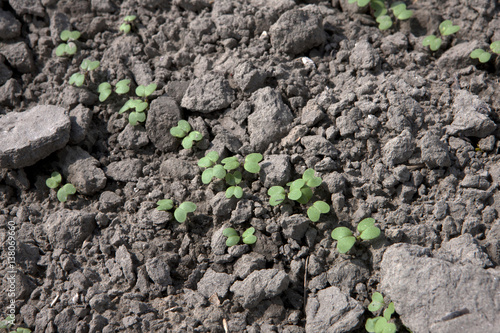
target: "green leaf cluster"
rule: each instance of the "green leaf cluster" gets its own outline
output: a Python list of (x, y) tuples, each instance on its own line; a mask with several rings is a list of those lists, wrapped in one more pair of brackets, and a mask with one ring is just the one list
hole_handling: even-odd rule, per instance
[(178, 120), (178, 125), (170, 129), (170, 134), (175, 137), (182, 138), (182, 145), (184, 149), (189, 149), (193, 146), (195, 141), (199, 141), (204, 137), (201, 133), (197, 131), (191, 131), (191, 125), (185, 120)]
[[(366, 332), (375, 333), (395, 333), (397, 329), (396, 325), (390, 321), (392, 315), (395, 311), (394, 303), (392, 301), (384, 311), (382, 316), (378, 316), (374, 318), (368, 318), (364, 328), (368, 331)], [(377, 312), (384, 307), (385, 304), (383, 296), (379, 292), (375, 292), (372, 296), (372, 301), (368, 307), (369, 311), (375, 314)]]
[(146, 119), (146, 114), (143, 112), (148, 108), (149, 104), (147, 101), (147, 97), (149, 96), (157, 89), (157, 85), (153, 83), (146, 86), (140, 85), (136, 88), (135, 92), (138, 97), (143, 97), (143, 100), (131, 98), (125, 103), (119, 111), (119, 114), (132, 109), (135, 110), (130, 113), (128, 118), (129, 122), (132, 126), (136, 126), (140, 122), (144, 122)]
[[(187, 214), (195, 211), (197, 207), (193, 202), (187, 201), (182, 203), (175, 209), (174, 214), (174, 218), (180, 223), (184, 223), (187, 218)], [(174, 204), (173, 200), (169, 199), (164, 199), (157, 202), (157, 210), (162, 211), (166, 211), (170, 210), (174, 208)]]
[(332, 231), (331, 236), (334, 240), (337, 240), (337, 250), (341, 253), (346, 253), (353, 247), (357, 240), (370, 240), (379, 237), (381, 230), (375, 226), (375, 219), (371, 218), (365, 218), (358, 224), (357, 229), (359, 234), (356, 238), (350, 229), (346, 227), (337, 227)]
[(72, 74), (69, 80), (70, 85), (74, 84), (76, 86), (80, 87), (83, 85), (88, 74), (88, 72), (95, 70), (100, 64), (100, 62), (98, 61), (92, 61), (89, 59), (84, 59), (81, 64), (80, 67), (83, 71), (83, 73), (76, 73)]
[[(388, 11), (385, 4), (384, 0), (349, 0), (348, 3), (356, 3), (360, 7), (364, 7), (369, 4), (373, 11), (376, 21), (379, 25), (379, 30), (386, 30), (390, 28), (393, 24), (391, 17), (387, 15)], [(399, 2), (395, 2), (390, 8), (393, 12), (394, 16), (399, 20), (407, 20), (413, 15), (413, 11), (406, 9), (406, 4)]]
[[(72, 184), (68, 183), (63, 186), (57, 191), (57, 197), (60, 202), (64, 202), (67, 201), (68, 196), (76, 193), (76, 189)], [(49, 188), (54, 189), (55, 189), (60, 186), (61, 182), (62, 182), (62, 178), (61, 174), (57, 172), (52, 172), (51, 177), (46, 180), (46, 184)]]
[[(99, 98), (100, 102), (104, 102), (111, 94), (112, 92), (112, 88), (111, 84), (107, 82), (103, 82), (98, 86)], [(131, 80), (127, 79), (125, 79), (117, 82), (115, 86), (115, 92), (120, 95), (128, 93), (130, 89), (130, 84)]]
[(255, 228), (251, 227), (250, 227), (243, 233), (241, 237), (239, 236), (237, 231), (233, 228), (227, 228), (223, 230), (223, 235), (227, 237), (226, 244), (229, 247), (233, 246), (238, 244), (240, 240), (241, 238), (242, 239), (243, 243), (250, 245), (254, 244), (255, 243), (257, 239), (255, 235), (254, 236), (255, 230)]
[[(0, 321), (0, 329), (4, 329), (8, 330), (12, 326), (15, 319), (15, 317), (10, 315), (5, 319)], [(20, 327), (15, 330), (9, 332), (12, 333), (29, 333), (33, 332), (31, 330), (27, 328), (22, 328)]]
[[(457, 26), (454, 26), (451, 20), (444, 20), (439, 26), (439, 30), (441, 35), (444, 36), (450, 35), (455, 33), (459, 31), (461, 27)], [(429, 35), (424, 38), (422, 42), (423, 47), (424, 46), (429, 46), (429, 48), (433, 51), (437, 51), (440, 47), (442, 43), (442, 39), (441, 38), (434, 35)]]
[(134, 15), (127, 15), (129, 16), (125, 16), (123, 20), (125, 22), (120, 25), (119, 30), (125, 32), (123, 33), (127, 34), (131, 31), (132, 27), (132, 23), (136, 18), (136, 16)]
[(59, 56), (73, 55), (76, 53), (77, 49), (76, 44), (72, 41), (76, 41), (81, 35), (79, 31), (75, 31), (63, 30), (60, 35), (61, 40), (66, 41), (64, 42), (68, 41), (68, 43), (60, 43), (56, 49), (56, 55)]
[[(471, 52), (470, 57), (473, 59), (478, 59), (481, 63), (485, 63), (489, 61), (492, 55), (492, 54), (482, 49), (476, 49)], [(495, 41), (490, 44), (490, 47), (491, 51), (497, 54), (500, 54), (500, 41)]]

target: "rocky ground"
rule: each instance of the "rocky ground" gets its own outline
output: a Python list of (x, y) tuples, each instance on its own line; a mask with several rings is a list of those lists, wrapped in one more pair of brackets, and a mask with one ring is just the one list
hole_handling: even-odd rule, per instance
[[(7, 314), (9, 225), (15, 224), (16, 259), (15, 272), (16, 325), (40, 332), (363, 332), (372, 293), (378, 291), (395, 304), (395, 322), (400, 332), (499, 332), (500, 322), (500, 204), (499, 179), (500, 61), (495, 55), (486, 65), (469, 58), (470, 51), (500, 39), (500, 7), (496, 1), (420, 0), (406, 1), (414, 13), (409, 21), (397, 21), (388, 31), (380, 31), (369, 10), (343, 0), (322, 1), (206, 0), (1, 0), (0, 7), (0, 220), (2, 242), (2, 313)], [(264, 156), (259, 174), (243, 173), (243, 198), (226, 199), (224, 181), (203, 185), (197, 161), (212, 149), (224, 157), (260, 152)], [(314, 224), (306, 216), (308, 206), (287, 201), (275, 207), (269, 206), (268, 188), (299, 178), (308, 167), (324, 180), (314, 191), (315, 199), (326, 201), (332, 209)], [(383, 233), (377, 240), (360, 242), (349, 253), (340, 255), (330, 234), (335, 227), (344, 226), (354, 231), (360, 219), (372, 216)], [(138, 85), (157, 84), (143, 124), (131, 126), (125, 113), (117, 113)], [(168, 212), (155, 210), (158, 199), (196, 202), (197, 208), (182, 225)], [(183, 149), (169, 131), (182, 118), (205, 137), (191, 149)], [(421, 45), (424, 36), (438, 32), (439, 23), (448, 18), (462, 29), (445, 39), (436, 53)], [(55, 170), (78, 191), (62, 204), (44, 182)], [(112, 83), (130, 78), (133, 90), (127, 95), (112, 94), (104, 103), (98, 100), (97, 85), (105, 81)], [(228, 226), (240, 232), (254, 226), (257, 243), (227, 247), (222, 232)], [(75, 56), (57, 57), (55, 52), (64, 29), (81, 31)], [(101, 62), (83, 87), (68, 85), (69, 78), (86, 58)], [(126, 35), (118, 29), (125, 15), (137, 15), (132, 31)]]

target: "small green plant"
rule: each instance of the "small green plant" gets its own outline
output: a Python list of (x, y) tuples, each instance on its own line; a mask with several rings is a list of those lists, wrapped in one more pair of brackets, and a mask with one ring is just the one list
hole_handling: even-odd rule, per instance
[[(485, 63), (489, 61), (492, 55), (491, 53), (482, 49), (476, 49), (471, 52), (470, 57), (473, 59), (478, 59), (481, 63)], [(491, 51), (497, 54), (500, 54), (500, 41), (495, 41), (490, 44), (490, 47)]]
[(375, 224), (375, 219), (371, 218), (365, 218), (358, 224), (357, 228), (359, 235), (355, 237), (350, 229), (346, 227), (337, 227), (332, 231), (331, 236), (334, 240), (337, 240), (337, 250), (341, 253), (347, 253), (354, 245), (358, 240), (371, 240), (379, 237), (381, 230), (373, 224)]
[[(112, 92), (112, 88), (111, 84), (107, 82), (103, 82), (98, 86), (99, 98), (100, 102), (104, 102), (111, 94)], [(115, 92), (120, 95), (128, 93), (130, 89), (130, 82), (132, 82), (128, 79), (124, 79), (117, 82), (115, 86)]]
[[(15, 319), (16, 318), (12, 315), (10, 315), (6, 317), (6, 319), (0, 321), (0, 329), (2, 329), (9, 330), (12, 325), (13, 327)], [(20, 327), (13, 331), (10, 331), (10, 333), (29, 333), (33, 332), (29, 329)]]
[[(395, 324), (390, 322), (392, 314), (395, 312), (394, 302), (391, 302), (384, 311), (382, 316), (378, 316), (374, 318), (368, 318), (365, 325), (366, 330), (371, 333), (395, 333), (397, 328)], [(385, 306), (385, 302), (383, 296), (379, 292), (375, 292), (372, 296), (372, 302), (369, 304), (368, 309), (371, 312), (375, 314)]]
[[(393, 24), (391, 17), (387, 15), (388, 11), (385, 4), (384, 0), (349, 0), (348, 3), (356, 3), (360, 7), (364, 7), (369, 4), (373, 11), (373, 15), (379, 25), (379, 30), (386, 30), (390, 28)], [(395, 16), (398, 20), (405, 20), (409, 19), (413, 15), (413, 11), (406, 9), (406, 5), (402, 2), (397, 2), (392, 4), (390, 8)]]
[[(439, 30), (441, 35), (444, 36), (452, 35), (460, 30), (460, 26), (454, 26), (451, 20), (444, 20), (439, 26)], [(429, 48), (433, 51), (437, 51), (440, 47), (442, 43), (442, 39), (441, 38), (434, 35), (429, 35), (424, 38), (422, 42), (423, 47), (424, 46), (429, 46)]]
[[(319, 186), (322, 182), (321, 178), (315, 176), (315, 169), (306, 169), (301, 178), (288, 183), (289, 189), (288, 193), (282, 186), (272, 186), (267, 193), (270, 196), (269, 203), (272, 207), (281, 204), (288, 196), (288, 199), (299, 202), (301, 204), (307, 204), (313, 196), (312, 188)], [(330, 207), (325, 201), (316, 201), (308, 208), (307, 213), (308, 217), (314, 222), (318, 221), (321, 213), (327, 213), (330, 211)]]
[[(76, 193), (76, 189), (72, 184), (68, 183), (63, 186), (57, 191), (57, 197), (60, 202), (64, 202), (67, 201), (68, 196)], [(60, 186), (61, 182), (62, 182), (62, 178), (61, 174), (57, 172), (52, 172), (51, 177), (46, 180), (46, 184), (49, 188), (54, 189), (55, 189)]]
[(144, 122), (146, 119), (146, 114), (143, 112), (149, 107), (148, 98), (156, 89), (158, 85), (152, 83), (147, 86), (140, 85), (136, 88), (135, 92), (138, 97), (142, 97), (144, 100), (130, 98), (119, 111), (119, 115), (120, 114), (131, 109), (135, 110), (131, 112), (128, 119), (130, 124), (134, 126), (138, 124), (138, 122)]
[[(226, 244), (229, 247), (233, 246), (238, 244), (240, 240), (240, 237), (237, 232), (234, 228), (227, 228), (223, 230), (223, 235), (227, 237)], [(242, 241), (246, 244), (251, 245), (255, 243), (257, 239), (255, 235), (254, 236), (255, 230), (255, 228), (251, 227), (250, 227), (243, 233), (241, 237)]]
[[(197, 207), (193, 202), (187, 201), (182, 203), (175, 209), (174, 214), (174, 218), (180, 223), (184, 223), (187, 218), (187, 214), (195, 211)], [(174, 208), (174, 204), (173, 200), (169, 199), (158, 200), (157, 205), (158, 205), (157, 210), (162, 211), (168, 211)]]
[(60, 43), (56, 49), (56, 55), (59, 56), (73, 55), (77, 52), (77, 47), (75, 43), (73, 42), (76, 41), (81, 36), (81, 32), (75, 31), (63, 30), (60, 35), (61, 40), (62, 40), (69, 43)]
[(182, 138), (182, 145), (184, 149), (189, 149), (193, 146), (195, 141), (200, 141), (203, 137), (201, 133), (197, 131), (191, 131), (191, 125), (186, 121), (182, 119), (178, 121), (178, 125), (170, 129), (170, 134), (175, 137)]
[(70, 85), (74, 84), (76, 86), (80, 87), (84, 84), (85, 80), (88, 75), (89, 72), (94, 70), (99, 66), (100, 62), (98, 61), (92, 61), (89, 59), (84, 59), (81, 64), (81, 66), (80, 66), (83, 71), (83, 73), (76, 73), (72, 74), (69, 80)]
[(133, 23), (134, 20), (135, 22), (136, 16), (134, 15), (129, 15), (125, 17), (124, 17), (123, 21), (125, 21), (120, 25), (119, 30), (125, 32), (123, 33), (127, 34), (131, 31)]

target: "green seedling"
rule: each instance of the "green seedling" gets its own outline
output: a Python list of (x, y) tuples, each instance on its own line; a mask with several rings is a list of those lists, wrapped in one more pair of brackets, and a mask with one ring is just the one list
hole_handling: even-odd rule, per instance
[(69, 80), (70, 85), (74, 84), (76, 86), (80, 87), (84, 84), (85, 80), (88, 75), (88, 73), (94, 70), (99, 66), (100, 62), (98, 61), (92, 61), (89, 59), (84, 59), (82, 62), (80, 67), (83, 71), (83, 73), (76, 73), (72, 74)]
[[(187, 218), (187, 214), (195, 211), (197, 207), (193, 202), (187, 201), (182, 203), (175, 209), (174, 214), (174, 218), (180, 223), (184, 223)], [(158, 200), (157, 204), (158, 206), (156, 210), (165, 211), (171, 210), (174, 206), (173, 200), (169, 199)]]
[(157, 86), (155, 83), (152, 83), (147, 86), (140, 85), (136, 88), (135, 92), (138, 97), (142, 97), (144, 101), (147, 101), (147, 97), (149, 96), (156, 90)]
[(330, 207), (326, 202), (322, 201), (315, 201), (312, 206), (308, 208), (307, 213), (307, 214), (309, 218), (312, 222), (316, 222), (319, 220), (321, 213), (325, 214), (329, 212), (330, 211)]
[(123, 33), (127, 34), (131, 31), (133, 23), (134, 20), (135, 22), (136, 16), (134, 15), (129, 15), (123, 18), (124, 23), (121, 24), (119, 28), (119, 30), (125, 32)]
[[(387, 15), (388, 11), (383, 0), (349, 0), (348, 3), (356, 3), (360, 7), (364, 7), (369, 4), (373, 11), (373, 15), (379, 25), (379, 30), (386, 30), (390, 28), (393, 24), (391, 17)], [(395, 17), (399, 20), (407, 20), (413, 15), (413, 11), (406, 9), (406, 4), (400, 2), (396, 2), (390, 7)]]
[(51, 175), (51, 177), (46, 180), (46, 184), (49, 188), (53, 189), (58, 188), (62, 180), (62, 178), (61, 174), (57, 172), (53, 172)]
[(258, 163), (262, 161), (263, 157), (262, 154), (258, 153), (251, 153), (245, 157), (244, 168), (246, 171), (255, 174), (259, 173), (261, 168)]
[[(394, 302), (391, 302), (384, 311), (382, 316), (378, 316), (374, 318), (368, 318), (364, 328), (369, 332), (372, 333), (395, 333), (397, 329), (395, 323), (390, 322), (392, 314), (395, 312)], [(384, 307), (385, 303), (382, 294), (375, 292), (372, 296), (372, 301), (367, 308), (374, 314)]]
[(220, 179), (224, 179), (226, 175), (226, 171), (222, 165), (217, 163), (219, 158), (219, 154), (214, 151), (206, 153), (205, 157), (201, 158), (198, 162), (198, 166), (203, 168), (207, 168), (202, 172), (202, 181), (204, 184), (208, 184), (212, 181), (213, 177)]
[(233, 172), (235, 173), (226, 173), (225, 179), (227, 184), (229, 185), (225, 193), (226, 198), (230, 199), (233, 195), (234, 196), (239, 199), (243, 196), (243, 189), (238, 185), (241, 183), (242, 179), (242, 175), (240, 171), (237, 170)]
[(153, 83), (145, 87), (141, 85), (136, 88), (136, 95), (139, 97), (143, 97), (143, 100), (135, 99), (129, 99), (123, 106), (119, 111), (119, 115), (120, 114), (131, 109), (135, 109), (129, 115), (128, 119), (130, 124), (134, 126), (140, 122), (144, 122), (146, 119), (146, 114), (143, 112), (148, 108), (149, 104), (146, 98), (153, 93), (156, 89), (157, 85)]
[[(9, 330), (12, 325), (13, 327), (15, 319), (16, 318), (12, 315), (10, 315), (6, 317), (6, 319), (0, 321), (0, 329), (2, 329)], [(12, 333), (29, 333), (33, 332), (29, 329), (20, 327), (15, 330), (9, 332)]]
[[(112, 92), (112, 88), (111, 84), (107, 82), (103, 82), (98, 86), (99, 98), (100, 102), (104, 102), (111, 94)], [(115, 88), (115, 92), (120, 95), (122, 94), (126, 94), (130, 89), (130, 82), (132, 82), (128, 79), (124, 79), (116, 83)]]
[(381, 230), (373, 224), (375, 224), (375, 219), (371, 218), (365, 218), (358, 224), (357, 228), (359, 235), (355, 237), (350, 229), (346, 227), (340, 227), (336, 228), (332, 231), (331, 236), (333, 239), (337, 240), (337, 250), (341, 253), (347, 253), (354, 245), (356, 241), (363, 240), (371, 240), (379, 237)]
[(187, 121), (180, 119), (177, 126), (170, 129), (170, 134), (175, 137), (183, 138), (182, 145), (184, 149), (189, 149), (193, 146), (195, 141), (199, 141), (204, 137), (201, 133), (197, 131), (191, 131), (191, 126)]
[[(57, 197), (60, 202), (64, 202), (67, 201), (68, 196), (76, 193), (76, 189), (73, 185), (68, 183), (61, 187), (57, 192)], [(60, 186), (61, 182), (62, 182), (62, 178), (61, 174), (57, 172), (52, 172), (51, 177), (46, 180), (46, 184), (49, 188), (54, 189), (55, 189)]]
[(237, 231), (233, 228), (227, 228), (223, 230), (223, 235), (227, 237), (226, 244), (229, 247), (233, 246), (238, 244), (241, 238), (243, 243), (250, 245), (254, 244), (255, 243), (257, 239), (255, 235), (254, 236), (255, 230), (255, 228), (251, 227), (250, 227), (243, 233), (241, 237), (238, 235)]
[(61, 43), (56, 49), (56, 55), (58, 56), (73, 55), (77, 52), (77, 47), (75, 43), (73, 42), (75, 41), (81, 36), (80, 32), (76, 31), (63, 30), (60, 35), (61, 40), (65, 41), (66, 42), (67, 41), (69, 43)]
[[(478, 59), (481, 63), (485, 63), (489, 61), (491, 58), (492, 54), (482, 49), (476, 49), (471, 52), (470, 57), (473, 59)], [(495, 41), (490, 44), (490, 50), (496, 54), (500, 54), (500, 41)]]
[[(447, 36), (455, 33), (459, 31), (460, 27), (458, 26), (454, 26), (450, 20), (444, 20), (439, 26), (439, 30), (441, 35), (443, 36)], [(434, 35), (429, 35), (424, 38), (422, 42), (423, 47), (424, 46), (429, 46), (429, 48), (433, 51), (437, 51), (440, 47), (442, 43), (442, 39), (441, 38)]]

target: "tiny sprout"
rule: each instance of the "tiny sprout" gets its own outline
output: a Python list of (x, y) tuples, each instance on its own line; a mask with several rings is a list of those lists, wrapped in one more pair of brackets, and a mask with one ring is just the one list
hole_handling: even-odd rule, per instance
[(148, 95), (149, 96), (156, 90), (157, 86), (155, 83), (152, 83), (147, 86), (139, 85), (136, 89), (135, 91), (137, 96), (139, 97), (143, 97), (145, 101), (146, 100), (147, 100)]
[(64, 202), (67, 201), (68, 196), (76, 193), (76, 189), (73, 185), (68, 183), (69, 184), (66, 184), (59, 189), (57, 193), (57, 197), (60, 202)]
[(119, 111), (119, 115), (120, 114), (130, 109), (136, 109), (130, 113), (128, 118), (129, 122), (132, 126), (136, 126), (139, 122), (143, 122), (146, 120), (146, 116), (144, 112), (144, 111), (148, 106), (149, 104), (140, 100), (134, 99), (129, 99)]
[(53, 172), (51, 175), (51, 177), (46, 180), (46, 184), (49, 188), (53, 189), (58, 187), (60, 184), (62, 180), (62, 178), (61, 174), (57, 172)]
[[(182, 203), (175, 209), (174, 214), (174, 218), (180, 223), (184, 223), (187, 218), (187, 214), (195, 211), (197, 207), (193, 202), (187, 201)], [(158, 207), (155, 209), (162, 211), (166, 211), (171, 210), (174, 206), (173, 200), (169, 199), (164, 199), (157, 202)]]
[(130, 89), (130, 82), (132, 82), (128, 79), (123, 79), (125, 80), (121, 80), (118, 82), (116, 84), (115, 92), (120, 95), (128, 93)]
[(103, 82), (98, 86), (99, 100), (101, 102), (105, 101), (111, 94), (112, 91), (111, 86), (112, 85), (107, 82)]
[(261, 168), (258, 163), (263, 160), (263, 158), (262, 154), (258, 153), (251, 153), (245, 157), (244, 169), (249, 172), (254, 174), (259, 173), (259, 172)]
[(186, 121), (182, 119), (178, 121), (178, 126), (174, 127), (170, 129), (170, 134), (175, 137), (183, 138), (182, 145), (184, 149), (189, 149), (193, 146), (195, 141), (199, 141), (204, 137), (201, 133), (197, 131), (190, 132), (191, 128), (190, 124)]
[(376, 312), (382, 308), (385, 305), (383, 296), (381, 293), (377, 292), (375, 292), (372, 296), (372, 302), (369, 304), (368, 309), (371, 312)]
[(325, 214), (329, 212), (330, 210), (330, 206), (326, 203), (323, 201), (316, 201), (307, 211), (308, 216), (311, 221), (316, 222), (320, 219), (320, 214)]
[(100, 62), (98, 61), (92, 61), (88, 59), (84, 59), (82, 62), (80, 67), (83, 71), (83, 73), (76, 73), (72, 74), (69, 80), (70, 85), (74, 84), (74, 85), (79, 87), (83, 85), (85, 81), (85, 79), (89, 72), (94, 70), (99, 66)]
[[(367, 319), (365, 326), (366, 330), (371, 333), (396, 333), (396, 325), (390, 322), (392, 314), (395, 312), (394, 302), (391, 302), (384, 311), (382, 316)], [(384, 307), (385, 303), (382, 294), (375, 292), (372, 296), (372, 302), (369, 304), (368, 308), (370, 312), (375, 313)]]
[(205, 184), (209, 184), (214, 177), (220, 179), (224, 179), (226, 175), (226, 171), (221, 164), (216, 164), (219, 158), (218, 152), (212, 151), (207, 153), (205, 157), (200, 159), (198, 163), (199, 167), (206, 167), (202, 174), (202, 182)]
[(210, 151), (202, 158), (198, 161), (198, 166), (207, 168), (210, 167), (214, 166), (217, 162), (219, 158), (219, 154), (215, 151)]
[[(471, 52), (470, 57), (473, 59), (478, 59), (481, 63), (485, 63), (489, 61), (492, 55), (492, 54), (482, 49), (476, 49)], [(495, 41), (490, 44), (490, 48), (494, 53), (499, 54), (500, 54), (500, 41)]]
[(67, 43), (61, 43), (56, 49), (56, 55), (59, 56), (70, 55), (74, 55), (76, 52), (77, 48), (74, 42), (72, 42), (76, 40), (81, 36), (80, 32), (76, 31), (63, 30), (60, 35), (61, 40), (66, 41), (70, 41)]
[(280, 186), (273, 186), (268, 190), (267, 194), (271, 196), (270, 197), (269, 203), (271, 206), (275, 206), (281, 203), (285, 200), (286, 196), (286, 192), (284, 188)]
[(413, 15), (413, 11), (411, 10), (407, 10), (406, 8), (406, 4), (401, 2), (398, 2), (391, 5), (391, 10), (392, 10), (395, 17), (399, 20), (405, 20), (409, 19)]
[(250, 245), (255, 243), (257, 239), (255, 235), (254, 236), (255, 230), (255, 228), (251, 227), (250, 227), (242, 234), (242, 238), (244, 243)]
[[(439, 26), (439, 30), (441, 35), (443, 36), (447, 36), (455, 33), (459, 31), (461, 27), (457, 26), (453, 26), (452, 21), (448, 20), (444, 20)], [(437, 51), (440, 47), (442, 43), (442, 39), (434, 35), (429, 35), (424, 38), (422, 42), (423, 47), (424, 46), (429, 46), (432, 51)]]
[(358, 225), (357, 229), (360, 234), (356, 237), (354, 237), (352, 231), (345, 227), (340, 227), (336, 228), (332, 231), (331, 236), (333, 239), (337, 240), (337, 250), (341, 253), (347, 253), (353, 246), (357, 240), (371, 240), (379, 237), (380, 233), (380, 229), (374, 225), (376, 220), (372, 218), (366, 218), (361, 221)]
[(225, 193), (226, 198), (231, 198), (234, 194), (234, 196), (239, 199), (243, 196), (243, 191), (241, 187), (237, 185), (240, 184), (242, 180), (242, 175), (240, 171), (236, 170), (233, 174), (229, 173), (227, 173), (225, 177), (226, 183), (231, 186), (229, 186)]
[(136, 19), (136, 16), (134, 15), (129, 15), (123, 18), (124, 23), (121, 24), (119, 28), (119, 30), (125, 32), (123, 33), (128, 34), (130, 31), (132, 27), (131, 23)]
[(255, 243), (257, 239), (255, 235), (254, 236), (255, 230), (255, 228), (251, 227), (250, 227), (243, 233), (241, 238), (239, 236), (237, 231), (233, 228), (227, 228), (223, 230), (223, 235), (227, 237), (226, 244), (229, 247), (236, 245), (239, 243), (240, 239), (246, 244), (251, 245)]
[(240, 165), (240, 163), (237, 157), (235, 156), (231, 156), (233, 157), (228, 157), (223, 159), (221, 162), (224, 166), (224, 169), (228, 171), (229, 171), (237, 169)]

